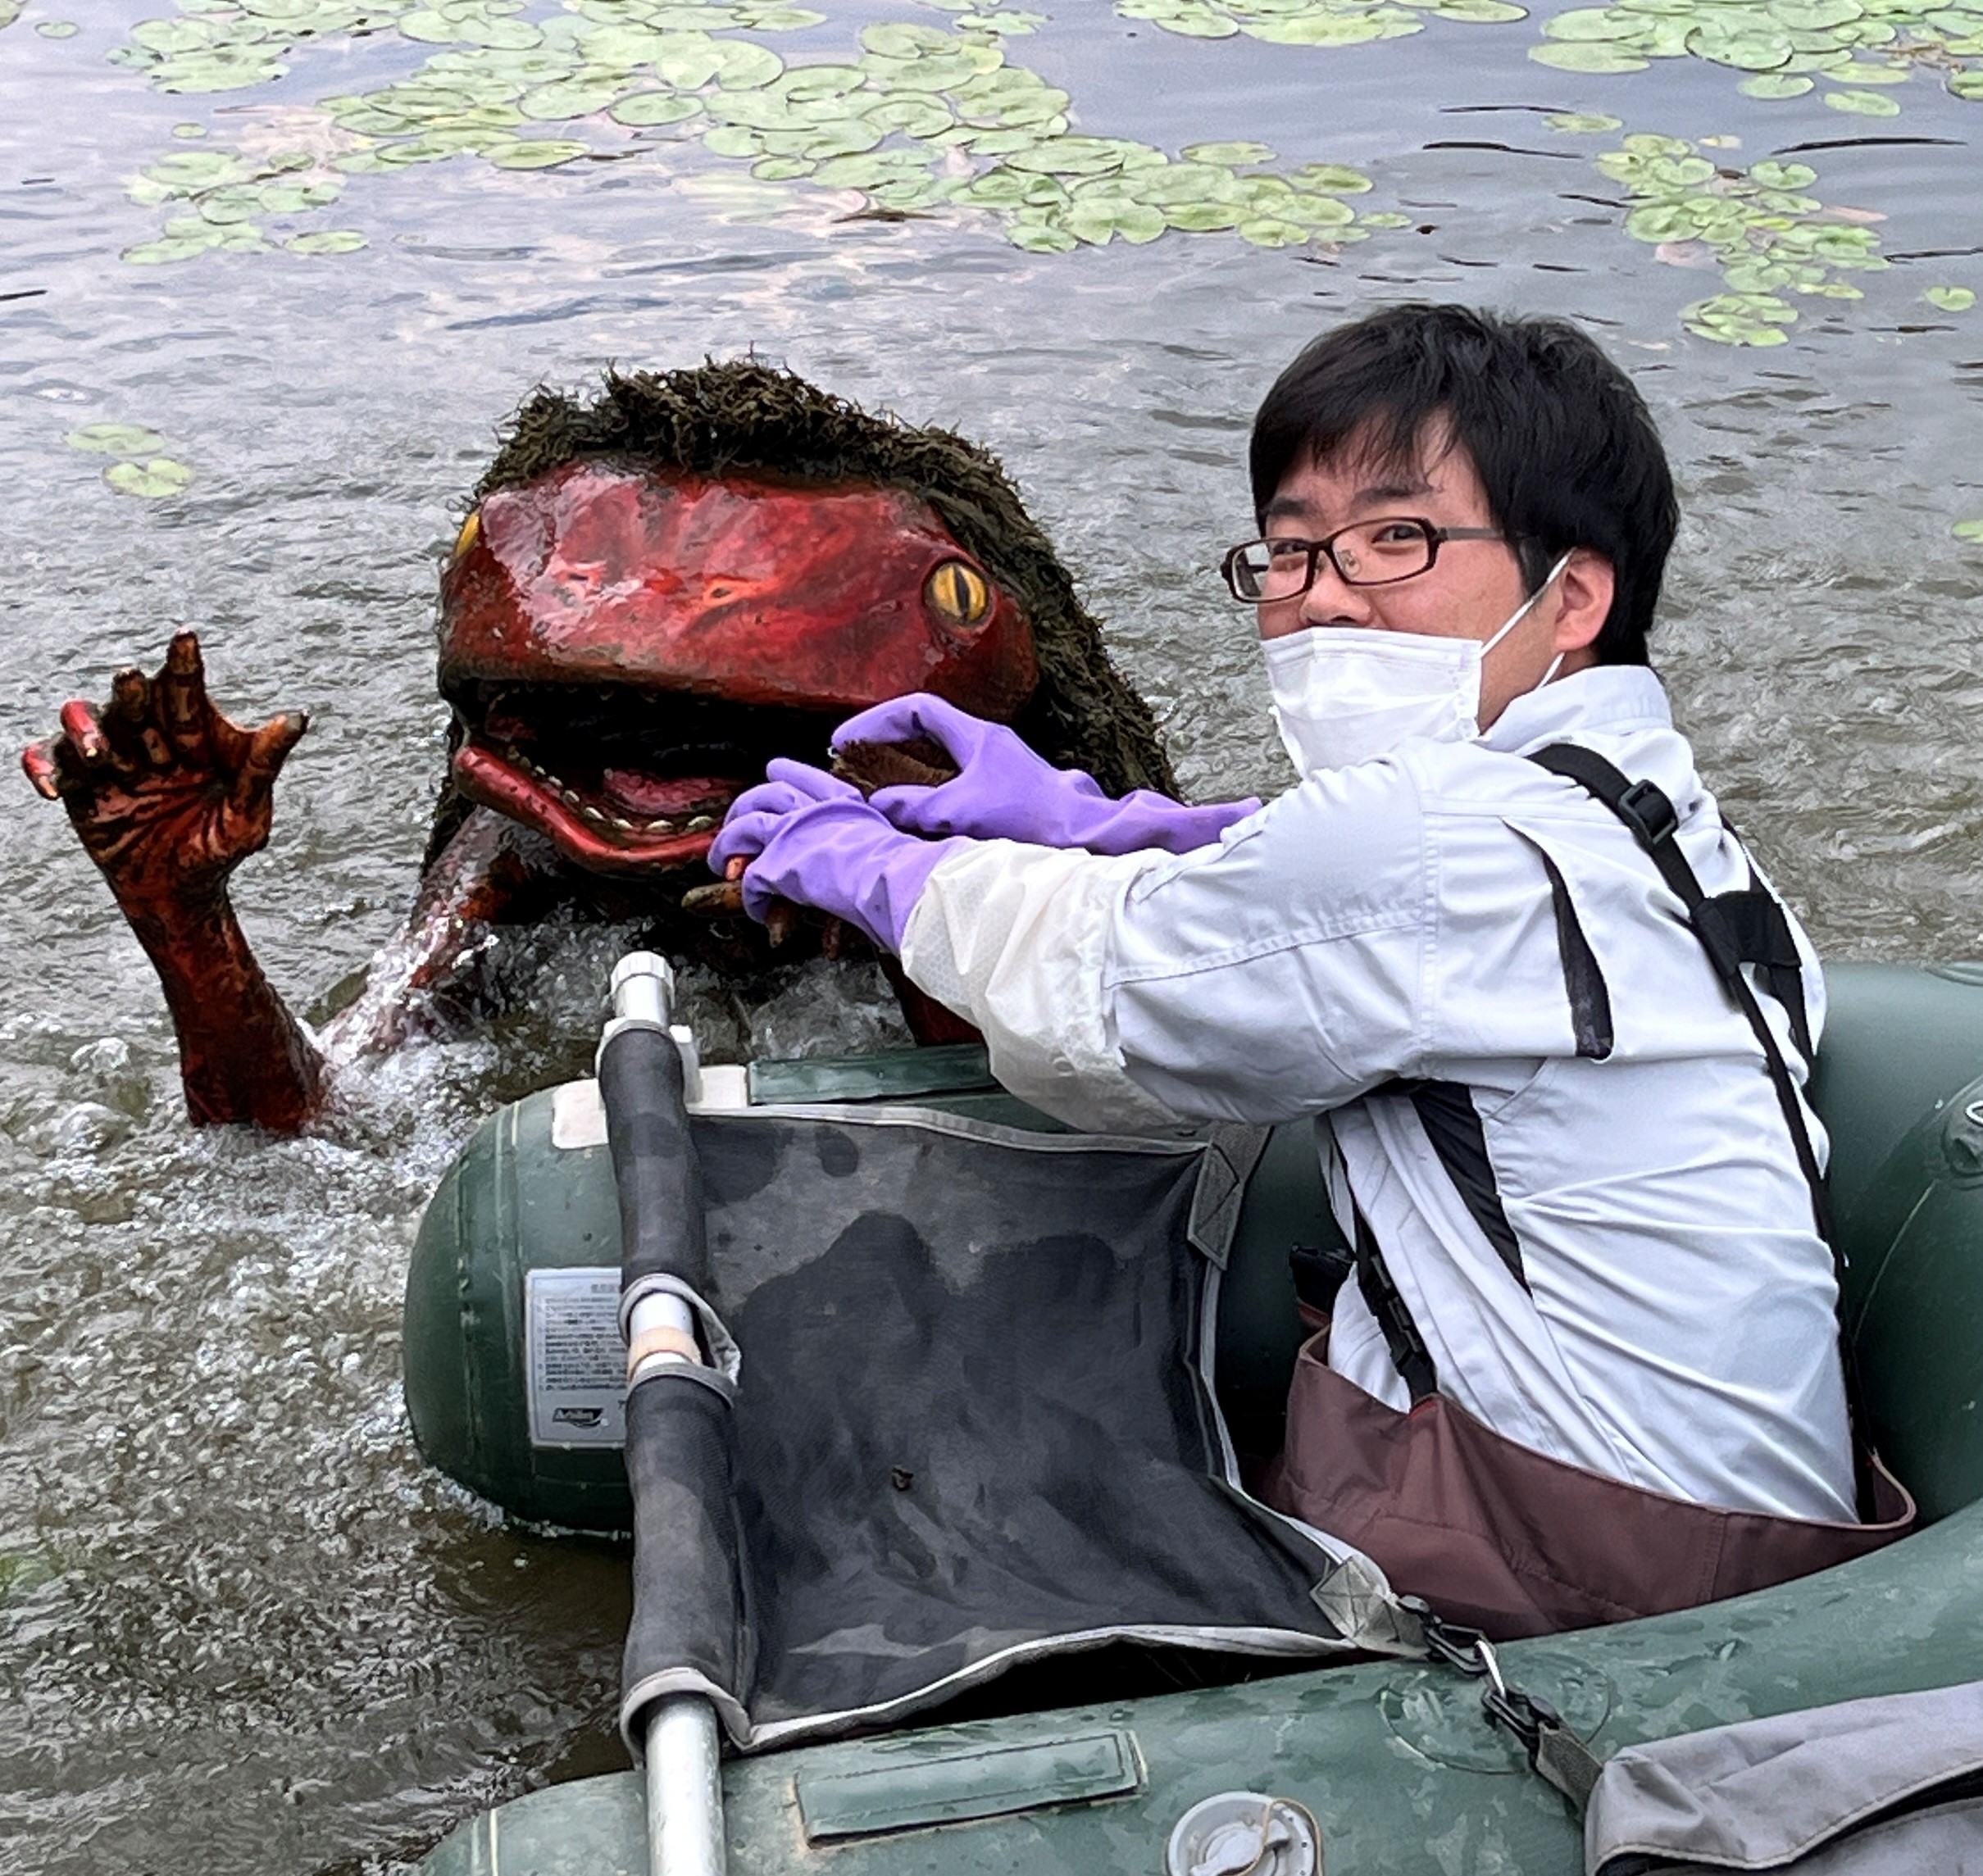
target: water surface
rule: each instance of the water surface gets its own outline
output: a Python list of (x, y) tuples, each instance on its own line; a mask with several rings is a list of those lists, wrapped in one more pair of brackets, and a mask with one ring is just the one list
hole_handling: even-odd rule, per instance
[[(362, 234), (352, 253), (214, 252), (173, 265), (125, 262), (171, 211), (126, 189), (161, 157), (193, 148), (339, 148), (320, 101), (407, 75), (440, 48), (387, 30), (298, 50), (285, 77), (233, 93), (169, 97), (107, 57), (150, 11), (137, 0), (37, 1), (0, 34), (0, 579), (11, 623), (0, 741), (17, 747), (184, 624), (201, 629), (217, 695), (243, 716), (307, 705), (314, 723), (282, 783), (275, 838), (239, 875), (235, 896), (271, 974), (302, 1009), (366, 961), (403, 915), (439, 770), (443, 714), (430, 688), (434, 575), (501, 418), (536, 381), (581, 385), (607, 362), (669, 367), (754, 348), (858, 401), (960, 429), (1000, 452), (1158, 711), (1189, 789), (1239, 793), (1282, 781), (1248, 626), (1212, 582), (1219, 549), (1247, 529), (1244, 429), (1273, 370), (1328, 322), (1398, 299), (1452, 296), (1580, 319), (1631, 368), (1667, 432), (1689, 509), (1657, 652), (1706, 771), (1832, 956), (1972, 956), (1982, 898), (1976, 633), (1983, 552), (1950, 529), (1983, 513), (1983, 311), (1943, 314), (1925, 289), (1983, 283), (1976, 139), (1983, 113), (1916, 73), (1892, 119), (1743, 96), (1735, 71), (1688, 58), (1610, 78), (1537, 66), (1535, 25), (1428, 21), (1421, 34), (1339, 50), (1182, 39), (1085, 0), (1007, 44), (1007, 57), (1070, 93), (1074, 130), (1178, 150), (1203, 139), (1262, 139), (1278, 165), (1353, 164), (1372, 179), (1354, 207), (1404, 219), (1353, 246), (1257, 247), (1229, 232), (1027, 253), (986, 211), (848, 221), (862, 196), (798, 183), (775, 204), (739, 193), (744, 166), (688, 138), (557, 125), (613, 158), (512, 173), (469, 157), (349, 177), (334, 205), (287, 224)], [(519, 1535), (420, 1466), (399, 1406), (397, 1320), (407, 1252), (426, 1192), (490, 1105), (583, 1059), (609, 945), (575, 937), (502, 1037), (416, 1050), (379, 1073), (333, 1134), (287, 1143), (185, 1126), (157, 988), (61, 816), (16, 783), (0, 852), (0, 1868), (41, 1872), (389, 1870), (472, 1812), (534, 1783), (614, 1765), (623, 1562), (610, 1549)], [(1633, 132), (1701, 142), (1724, 164), (1803, 161), (1823, 204), (1869, 211), (1888, 270), (1854, 275), (1863, 299), (1803, 301), (1788, 343), (1758, 351), (1692, 335), (1680, 315), (1721, 282), (1625, 233), (1629, 192), (1594, 162)], [(194, 480), (169, 501), (120, 495), (66, 436), (101, 422), (148, 425)], [(864, 24), (947, 20), (930, 8), (821, 0), (821, 25), (746, 35), (795, 63), (848, 57)], [(759, 1020), (758, 1047), (877, 1024), (876, 1011), (802, 982)], [(1615, 133), (1551, 129), (1563, 111), (1617, 116)]]

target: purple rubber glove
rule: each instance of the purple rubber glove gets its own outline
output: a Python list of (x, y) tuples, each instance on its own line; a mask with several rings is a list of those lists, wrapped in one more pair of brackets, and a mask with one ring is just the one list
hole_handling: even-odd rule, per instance
[(966, 844), (961, 841), (927, 841), (898, 831), (851, 786), (815, 768), (784, 758), (767, 764), (767, 781), (737, 797), (708, 856), (708, 864), (721, 877), (735, 856), (749, 861), (741, 883), (747, 915), (763, 923), (770, 902), (779, 898), (816, 909), (852, 923), (878, 945), (898, 955), (912, 911), (930, 874), (942, 860)]
[(923, 835), (1002, 838), (1111, 856), (1153, 848), (1180, 854), (1212, 844), (1226, 826), (1259, 810), (1258, 799), (1192, 808), (1148, 789), (1111, 799), (1085, 772), (1057, 769), (1027, 746), (1012, 729), (975, 718), (934, 695), (916, 693), (875, 706), (841, 724), (832, 740), (836, 750), (856, 743), (891, 743), (924, 736), (944, 746), (961, 771), (954, 779), (935, 787), (898, 786), (876, 790), (871, 802), (897, 828)]

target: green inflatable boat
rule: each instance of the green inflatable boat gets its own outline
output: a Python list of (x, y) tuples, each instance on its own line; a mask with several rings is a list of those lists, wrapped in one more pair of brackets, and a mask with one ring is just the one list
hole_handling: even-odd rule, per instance
[[(1585, 1867), (1579, 1820), (1482, 1710), (1480, 1683), (1426, 1656), (1418, 1634), (1345, 1615), (1346, 1565), (1313, 1591), (1330, 1621), (1248, 1616), (1203, 1647), (1180, 1615), (1080, 1631), (1101, 1652), (965, 1651), (912, 1695), (773, 1690), (746, 1706), (690, 1640), (681, 1667), (639, 1678), (630, 1640), (629, 1739), (658, 1706), (712, 1703), (737, 1750), (703, 1772), (730, 1871), (872, 1876), (925, 1871), (1192, 1876), (1230, 1871), (1571, 1876)], [(1840, 1700), (1983, 1679), (1983, 965), (1835, 965), (1814, 1100), (1831, 1136), (1831, 1185), (1849, 1269), (1847, 1313), (1876, 1445), (1920, 1504), (1922, 1529), (1871, 1557), (1763, 1593), (1656, 1619), (1507, 1645), (1501, 1669), (1596, 1751)], [(519, 1519), (584, 1531), (632, 1529), (620, 1305), (624, 1125), (611, 1142), (592, 1083), (538, 1093), (497, 1114), (467, 1146), (431, 1202), (412, 1260), (406, 1311), (407, 1397), (428, 1459)], [(1185, 1447), (1202, 1434), (1211, 1484), (1176, 1499), (1175, 1528), (1202, 1548), (1194, 1518), (1234, 1516), (1233, 1598), (1273, 1598), (1295, 1552), (1251, 1512), (1235, 1513), (1237, 1456), (1271, 1452), (1299, 1337), (1289, 1253), (1328, 1233), (1310, 1133), (1299, 1126), (1226, 1154), (1230, 1189), (1179, 1184), (1167, 1161), (1081, 1161), (1076, 1201), (1105, 1208), (1114, 1192), (1150, 1191), (1208, 1265), (1192, 1358), (1213, 1410), (1172, 1388)], [(911, 1178), (937, 1212), (1004, 1203), (998, 1175), (957, 1174), (942, 1156), (966, 1135), (1000, 1154), (1059, 1131), (988, 1084), (976, 1051), (944, 1049), (701, 1071), (703, 1102), (787, 1116), (782, 1159), (747, 1126), (701, 1134), (717, 1263), (766, 1218), (831, 1204), (866, 1219), (864, 1120), (909, 1115)], [(466, 1824), (426, 1858), (427, 1876), (633, 1876), (686, 1865), (648, 1847), (649, 1769), (544, 1788)], [(798, 1297), (802, 1322), (867, 1309), (858, 1282), (785, 1260), (762, 1286)], [(1236, 1851), (1214, 1828), (1239, 1793), (1276, 1800), (1286, 1827)], [(800, 1443), (791, 1492), (835, 1510), (853, 1489), (831, 1479), (833, 1446)], [(884, 1513), (910, 1515), (926, 1489), (926, 1457), (898, 1465), (878, 1488)], [(735, 1320), (747, 1375), (778, 1357), (752, 1301)], [(748, 1439), (734, 1485), (748, 1524), (777, 1493), (748, 1478)], [(737, 1390), (721, 1379), (671, 1394), (718, 1415)], [(848, 1370), (792, 1383), (794, 1415), (813, 1388), (856, 1384)], [(776, 1648), (781, 1616), (756, 1609), (752, 1647)], [(971, 1342), (955, 1358), (955, 1390), (967, 1405), (976, 1383)], [(835, 1592), (858, 1603), (865, 1583), (843, 1569)], [(903, 1453), (929, 1451), (927, 1429), (906, 1428)], [(1228, 1559), (1193, 1556), (1216, 1589)], [(657, 1578), (659, 1606), (671, 1604), (680, 1573)], [(1047, 1438), (1012, 1421), (1013, 1448)], [(949, 1569), (934, 1533), (927, 1569)]]

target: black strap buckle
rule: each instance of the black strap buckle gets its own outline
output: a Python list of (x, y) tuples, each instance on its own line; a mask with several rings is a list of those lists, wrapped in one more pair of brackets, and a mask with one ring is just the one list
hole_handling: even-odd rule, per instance
[(1613, 805), (1617, 815), (1626, 821), (1648, 848), (1657, 847), (1673, 836), (1679, 824), (1677, 814), (1670, 798), (1655, 784), (1642, 779), (1628, 787)]

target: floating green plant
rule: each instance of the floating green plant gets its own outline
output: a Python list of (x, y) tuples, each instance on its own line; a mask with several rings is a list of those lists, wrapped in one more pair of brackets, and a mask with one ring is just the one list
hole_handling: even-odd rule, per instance
[(19, 18), (25, 7), (25, 0), (0, 0), (0, 30), (3, 30)]
[(59, 40), (75, 36), (80, 30), (78, 24), (67, 20), (51, 19), (38, 22), (34, 30), (39, 35), (48, 39)]
[(1830, 108), (1856, 115), (1880, 117), (1889, 117), (1899, 116), (1900, 107), (1897, 101), (1881, 93), (1862, 90), (1826, 91), (1823, 101)]
[(1692, 57), (1746, 73), (1740, 89), (1752, 98), (1780, 99), (1806, 95), (1821, 80), (1840, 85), (1824, 100), (1836, 109), (1871, 116), (1897, 115), (1898, 101), (1864, 88), (1903, 85), (1917, 70), (1939, 74), (1952, 93), (1967, 99), (1983, 98), (1983, 0), (1610, 0), (1607, 4), (1574, 7), (1544, 22), (1544, 43), (1530, 49), (1530, 58), (1562, 70), (1603, 74), (1640, 70), (1655, 59)]
[(262, 251), (271, 245), (262, 223), (266, 217), (292, 216), (319, 210), (337, 199), (344, 186), (342, 178), (323, 171), (314, 156), (303, 151), (278, 152), (255, 159), (223, 147), (177, 150), (150, 166), (126, 190), (133, 200), (146, 205), (175, 205), (187, 211), (167, 218), (158, 238), (125, 249), (121, 258), (132, 264), (154, 265), (185, 260), (211, 251)]
[(169, 457), (157, 457), (143, 461), (120, 462), (106, 468), (102, 476), (106, 483), (118, 493), (148, 499), (164, 499), (182, 493), (193, 482), (193, 471), (188, 465)]
[(193, 480), (193, 471), (188, 465), (161, 453), (168, 447), (166, 437), (144, 425), (102, 421), (69, 432), (65, 440), (70, 447), (83, 452), (113, 455), (121, 459), (106, 466), (102, 475), (106, 484), (118, 493), (149, 498), (162, 498), (182, 493)]
[[(1175, 158), (1148, 143), (1076, 133), (1068, 93), (1006, 57), (1006, 39), (1031, 16), (948, 5), (949, 29), (900, 20), (870, 24), (846, 54), (792, 65), (759, 39), (725, 34), (813, 25), (819, 16), (789, 6), (674, 4), (671, 0), (567, 0), (562, 15), (526, 19), (524, 0), (436, 0), (397, 15), (399, 33), (436, 48), (416, 70), (375, 89), (320, 99), (340, 140), (325, 162), (296, 152), (254, 161), (230, 149), (180, 150), (152, 165), (131, 188), (134, 198), (180, 208), (157, 238), (126, 252), (138, 263), (267, 244), (266, 219), (320, 207), (335, 198), (343, 179), (471, 155), (501, 169), (549, 168), (590, 156), (626, 154), (625, 133), (684, 144), (751, 167), (748, 196), (711, 191), (690, 175), (678, 183), (731, 211), (758, 214), (799, 203), (789, 184), (860, 193), (868, 215), (984, 212), (1017, 245), (1036, 252), (1156, 238), (1167, 232), (1233, 232), (1259, 246), (1343, 245), (1388, 222), (1357, 211), (1343, 199), (1369, 191), (1370, 178), (1341, 165), (1311, 164), (1280, 175), (1268, 147), (1247, 139), (1193, 143)], [(348, 230), (330, 239), (288, 234), (282, 244), (302, 253), (343, 252), (357, 243)], [(315, 7), (318, 0), (239, 0), (240, 6)], [(329, 0), (349, 15), (359, 0)]]
[(1845, 220), (1806, 192), (1818, 177), (1808, 164), (1766, 159), (1742, 170), (1721, 166), (1686, 139), (1637, 133), (1595, 160), (1600, 172), (1629, 189), (1626, 232), (1684, 261), (1694, 252), (1721, 269), (1724, 291), (1684, 308), (1681, 321), (1696, 335), (1728, 343), (1760, 347), (1784, 344), (1799, 314), (1785, 295), (1857, 300), (1862, 291), (1840, 273), (1887, 269), (1875, 231), (1860, 222)]
[(147, 456), (166, 449), (166, 439), (161, 434), (143, 425), (107, 422), (90, 425), (69, 433), (65, 439), (69, 447), (84, 452), (128, 457)]
[(1927, 288), (1922, 297), (1927, 303), (1943, 312), (1954, 314), (1967, 311), (1976, 304), (1977, 296), (1974, 290), (1963, 286), (1938, 285)]
[(1983, 545), (1983, 517), (1959, 520), (1952, 525), (1951, 533), (1957, 538), (1970, 543)]
[(1304, 47), (1344, 47), (1413, 34), (1423, 30), (1422, 14), (1467, 24), (1506, 23), (1526, 17), (1527, 9), (1508, 0), (1411, 0), (1408, 4), (1390, 0), (1115, 0), (1115, 11), (1121, 17), (1146, 21), (1172, 34), (1214, 39), (1242, 34), (1269, 43)]

